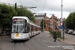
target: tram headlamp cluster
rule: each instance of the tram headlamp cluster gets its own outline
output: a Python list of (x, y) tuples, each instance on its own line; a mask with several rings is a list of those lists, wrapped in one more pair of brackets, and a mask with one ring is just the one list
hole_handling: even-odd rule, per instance
[(14, 35), (13, 33), (12, 35)]
[(25, 34), (20, 34), (23, 35)]

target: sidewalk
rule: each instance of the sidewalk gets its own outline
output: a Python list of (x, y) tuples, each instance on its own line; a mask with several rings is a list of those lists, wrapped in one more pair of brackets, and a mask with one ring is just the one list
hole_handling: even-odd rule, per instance
[(75, 45), (75, 40), (69, 39), (70, 38), (66, 38), (65, 37), (64, 42), (63, 39), (58, 38), (56, 39), (63, 42), (73, 45)]
[[(68, 44), (75, 45), (75, 40), (71, 39), (67, 37), (66, 36), (63, 42), (63, 39), (59, 38), (57, 38), (57, 40)], [(48, 33), (50, 32), (46, 31), (44, 32)]]

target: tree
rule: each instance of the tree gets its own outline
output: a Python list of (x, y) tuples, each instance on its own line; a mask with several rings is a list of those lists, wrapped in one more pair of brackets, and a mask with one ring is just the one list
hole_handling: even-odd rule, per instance
[[(0, 27), (3, 28), (4, 31), (4, 28), (11, 28), (9, 27), (11, 22), (12, 22), (12, 17), (15, 16), (27, 16), (31, 21), (35, 22), (35, 19), (31, 11), (27, 10), (28, 9), (24, 9), (21, 7), (22, 8), (17, 8), (17, 10), (16, 12), (14, 6), (10, 6), (5, 4), (0, 4)], [(32, 18), (32, 19), (31, 20), (31, 18)]]
[(23, 8), (22, 6), (21, 8), (17, 8), (18, 16), (24, 16), (28, 17), (31, 21), (35, 22), (35, 18), (32, 13), (32, 12), (28, 10)]
[[(40, 24), (40, 27), (43, 28), (43, 25), (45, 29), (46, 27), (46, 22), (43, 18)], [(43, 24), (44, 22), (44, 26)]]
[(67, 28), (75, 29), (75, 25), (74, 27), (75, 23), (75, 12), (71, 12), (67, 18), (66, 17), (65, 24)]
[(17, 15), (17, 13), (12, 6), (9, 6), (4, 4), (0, 4), (0, 27), (4, 28), (3, 29), (8, 27), (9, 28), (11, 21), (12, 17)]
[[(13, 16), (27, 16), (31, 21), (35, 22), (35, 19), (32, 13), (33, 12), (28, 11), (30, 10), (24, 9), (21, 7), (22, 8), (17, 8), (17, 10), (16, 12), (13, 6), (5, 5), (7, 4), (0, 4), (0, 27), (4, 28), (9, 27), (10, 24)], [(32, 19), (31, 20), (31, 18), (32, 18)]]

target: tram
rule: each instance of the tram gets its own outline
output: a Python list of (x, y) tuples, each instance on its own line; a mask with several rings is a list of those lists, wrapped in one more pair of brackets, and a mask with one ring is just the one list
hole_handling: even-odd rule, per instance
[(22, 16), (14, 16), (12, 19), (12, 28), (11, 39), (14, 40), (23, 40), (30, 39), (30, 37), (35, 36), (35, 35), (40, 33), (40, 26), (37, 25), (28, 19), (28, 17)]

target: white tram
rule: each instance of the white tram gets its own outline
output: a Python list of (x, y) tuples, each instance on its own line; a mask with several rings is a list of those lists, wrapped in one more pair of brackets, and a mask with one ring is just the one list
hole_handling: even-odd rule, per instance
[[(22, 40), (31, 39), (29, 38), (35, 35), (40, 33), (41, 32), (37, 30), (40, 29), (40, 26), (37, 25), (28, 19), (27, 17), (23, 16), (14, 16), (12, 19), (12, 28), (11, 39), (14, 40)], [(34, 30), (35, 28), (35, 32)]]

